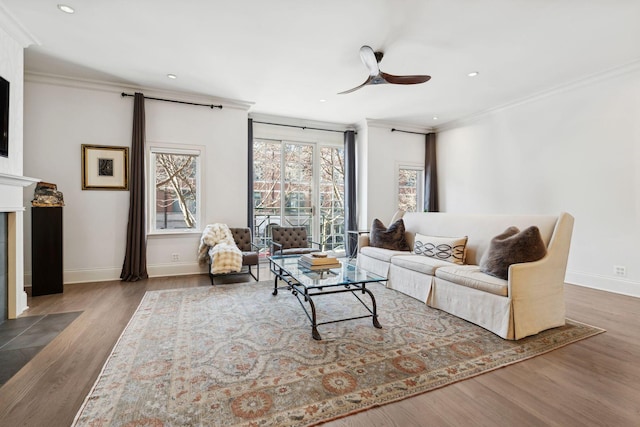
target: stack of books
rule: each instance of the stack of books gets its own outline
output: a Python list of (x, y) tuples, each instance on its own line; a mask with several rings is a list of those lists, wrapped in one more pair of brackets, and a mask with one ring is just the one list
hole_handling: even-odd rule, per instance
[(299, 265), (305, 268), (312, 270), (323, 270), (335, 268), (340, 268), (341, 264), (336, 257), (329, 257), (324, 253), (313, 253), (311, 254), (306, 254), (301, 256), (299, 260)]

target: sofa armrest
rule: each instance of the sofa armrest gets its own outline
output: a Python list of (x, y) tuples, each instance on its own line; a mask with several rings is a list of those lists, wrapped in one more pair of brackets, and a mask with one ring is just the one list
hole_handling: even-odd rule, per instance
[(364, 234), (364, 233), (358, 235), (358, 252), (360, 252), (361, 248), (366, 246), (370, 246), (370, 242), (369, 235), (368, 233)]
[(537, 261), (510, 265), (508, 276), (508, 293), (513, 311), (513, 328), (516, 339), (537, 333), (548, 328), (563, 325), (565, 320), (564, 282), (574, 218), (570, 214), (562, 213), (558, 220), (548, 247), (546, 256)]
[(564, 296), (564, 282), (565, 266), (552, 257), (547, 256), (543, 259), (534, 262), (511, 265), (509, 269), (508, 291), (512, 312), (512, 322), (513, 340), (536, 334), (543, 330), (564, 325), (566, 314)]
[(547, 254), (541, 259), (534, 262), (514, 264), (509, 267), (509, 295), (512, 299), (533, 298), (564, 289), (564, 281), (574, 220), (572, 216), (563, 212), (559, 217), (547, 250)]
[(283, 255), (283, 245), (277, 242), (271, 241), (272, 253), (272, 255), (276, 255), (281, 256)]
[(518, 300), (536, 298), (550, 294), (556, 293), (563, 290), (564, 286), (565, 265), (561, 265), (553, 259), (547, 255), (539, 261), (517, 264), (513, 264), (509, 267), (508, 280), (508, 295), (513, 300)]

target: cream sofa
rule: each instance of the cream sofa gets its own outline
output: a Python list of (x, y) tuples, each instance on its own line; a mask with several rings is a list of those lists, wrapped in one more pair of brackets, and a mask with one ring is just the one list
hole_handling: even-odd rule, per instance
[[(424, 302), (431, 307), (440, 309), (483, 327), (506, 339), (519, 339), (565, 323), (564, 280), (574, 219), (567, 212), (556, 216), (475, 215), (440, 213), (407, 213), (403, 217), (409, 246), (413, 248), (415, 233), (430, 236), (461, 237), (468, 236), (464, 266), (404, 251), (394, 251), (369, 246), (369, 236), (365, 234), (359, 237), (357, 265), (367, 270), (387, 278), (387, 287), (404, 293)], [(515, 226), (522, 230), (533, 225), (538, 227), (547, 249), (547, 255), (538, 261), (511, 265), (508, 272), (508, 281), (481, 272), (478, 265), (492, 238), (511, 226)]]

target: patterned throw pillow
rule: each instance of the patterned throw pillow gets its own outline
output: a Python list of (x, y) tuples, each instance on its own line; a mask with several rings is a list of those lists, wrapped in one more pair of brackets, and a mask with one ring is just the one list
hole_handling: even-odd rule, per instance
[(457, 264), (464, 264), (465, 256), (465, 249), (468, 237), (466, 236), (457, 238), (449, 237), (426, 236), (416, 233), (414, 247), (414, 252), (417, 254)]
[(387, 228), (384, 225), (379, 219), (374, 219), (370, 232), (370, 244), (372, 247), (376, 247), (393, 250), (404, 251), (410, 251), (411, 249), (406, 239), (404, 223), (402, 219), (397, 220)]
[(502, 233), (491, 240), (490, 245), (488, 249), (483, 256), (479, 264), (480, 270), (490, 275), (507, 280), (509, 267), (512, 264), (537, 261), (546, 255), (546, 247), (537, 226), (532, 226), (522, 231), (513, 226), (508, 228)]

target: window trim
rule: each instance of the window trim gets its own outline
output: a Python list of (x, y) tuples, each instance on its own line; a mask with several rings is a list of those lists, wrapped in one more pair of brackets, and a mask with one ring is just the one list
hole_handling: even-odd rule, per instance
[[(205, 169), (202, 162), (206, 159), (206, 147), (201, 145), (194, 145), (174, 143), (158, 142), (147, 142), (146, 157), (146, 206), (147, 236), (168, 236), (202, 234), (203, 227), (203, 219), (206, 218), (205, 209), (206, 204), (204, 198), (206, 193), (205, 188)], [(156, 215), (155, 204), (155, 164), (152, 160), (155, 153), (186, 155), (194, 155), (197, 157), (196, 166), (197, 182), (196, 189), (196, 216), (195, 214), (196, 226), (194, 229), (172, 229), (164, 230), (155, 228)]]

